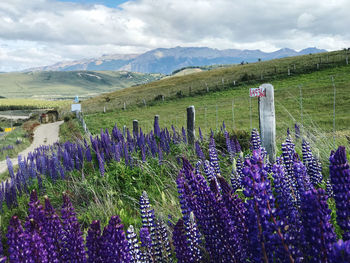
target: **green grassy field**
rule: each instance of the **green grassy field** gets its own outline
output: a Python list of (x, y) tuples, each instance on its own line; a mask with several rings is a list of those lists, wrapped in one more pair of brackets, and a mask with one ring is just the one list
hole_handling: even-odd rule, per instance
[(77, 95), (90, 97), (104, 92), (108, 92), (155, 80), (160, 78), (161, 74), (146, 74), (126, 72), (102, 71), (104, 72), (86, 71), (54, 72), (47, 72), (10, 73), (4, 73), (0, 74), (0, 85), (1, 95), (8, 98), (24, 98), (28, 97), (48, 99), (53, 98), (62, 98), (73, 97)]
[(15, 110), (13, 109), (19, 110), (23, 109), (24, 111), (22, 115), (28, 115), (30, 114), (32, 109), (39, 109), (56, 108), (67, 107), (71, 104), (72, 100), (43, 100), (39, 99), (19, 98), (13, 98), (9, 99), (0, 99), (0, 114), (9, 115), (11, 114), (10, 110)]

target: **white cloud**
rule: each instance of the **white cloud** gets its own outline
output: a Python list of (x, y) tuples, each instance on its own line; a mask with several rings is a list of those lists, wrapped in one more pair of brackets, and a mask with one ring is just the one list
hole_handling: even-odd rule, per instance
[(350, 23), (350, 18), (347, 11), (350, 7), (350, 2), (346, 0), (305, 0), (285, 1), (271, 0), (257, 1), (235, 0), (136, 0), (124, 3), (118, 8), (111, 8), (101, 5), (85, 5), (59, 2), (52, 0), (1, 0), (0, 5), (0, 71), (22, 69), (29, 67), (49, 64), (59, 61), (91, 57), (111, 53), (137, 53), (159, 47), (190, 46), (205, 46), (222, 49), (228, 48), (274, 50), (285, 47), (300, 49), (311, 46), (333, 50), (350, 46), (350, 33), (347, 28)]

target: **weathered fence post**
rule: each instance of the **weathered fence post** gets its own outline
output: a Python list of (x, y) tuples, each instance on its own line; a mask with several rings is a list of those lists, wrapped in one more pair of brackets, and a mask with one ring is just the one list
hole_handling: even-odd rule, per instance
[(154, 135), (158, 136), (159, 137), (160, 137), (159, 130), (158, 131), (159, 123), (159, 115), (155, 115), (154, 118), (154, 122), (153, 126), (154, 130)]
[(126, 125), (124, 125), (123, 128), (123, 136), (125, 139), (126, 133)]
[(276, 159), (276, 141), (275, 137), (276, 133), (275, 110), (274, 101), (274, 87), (270, 84), (263, 84), (259, 87), (265, 89), (266, 97), (259, 97), (259, 109), (260, 129), (262, 145), (266, 150), (269, 157), (270, 163), (274, 163)]
[(290, 76), (290, 68), (288, 68), (288, 76)]
[(189, 106), (187, 109), (187, 130), (188, 144), (193, 145), (194, 145), (195, 137), (195, 107), (193, 106)]
[(103, 112), (106, 113), (106, 107), (104, 106)]
[(124, 102), (124, 110), (126, 110), (126, 102)]
[(146, 107), (147, 105), (146, 106), (146, 101), (147, 100), (143, 99), (144, 106)]
[(138, 120), (133, 120), (133, 133), (137, 138), (138, 134)]
[(348, 56), (346, 56), (346, 65), (350, 64), (349, 63), (348, 60)]
[(316, 64), (317, 70), (319, 70), (319, 63)]

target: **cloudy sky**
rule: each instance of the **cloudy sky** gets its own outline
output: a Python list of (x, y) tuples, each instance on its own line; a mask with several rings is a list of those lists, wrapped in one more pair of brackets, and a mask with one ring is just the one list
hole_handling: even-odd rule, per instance
[(291, 1), (271, 0), (134, 0), (23, 0), (0, 0), (0, 71), (13, 71), (27, 68), (52, 64), (59, 61), (96, 57), (104, 54), (123, 53), (139, 53), (159, 47), (192, 46), (204, 46), (221, 49), (233, 48), (242, 49), (260, 49), (264, 51), (272, 51), (286, 47), (298, 50), (308, 47), (315, 47), (334, 50), (350, 47), (349, 13), (350, 7), (350, 0), (295, 0)]

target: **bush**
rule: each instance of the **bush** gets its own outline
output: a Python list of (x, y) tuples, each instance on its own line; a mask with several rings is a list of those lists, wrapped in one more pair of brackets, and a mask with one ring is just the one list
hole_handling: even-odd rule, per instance
[(65, 116), (64, 118), (64, 122), (68, 122), (70, 120), (70, 116)]
[(159, 101), (163, 100), (164, 96), (165, 95), (160, 94), (158, 95), (154, 98), (155, 101)]
[(177, 99), (178, 98), (181, 98), (185, 96), (181, 90), (179, 90), (176, 94)]

